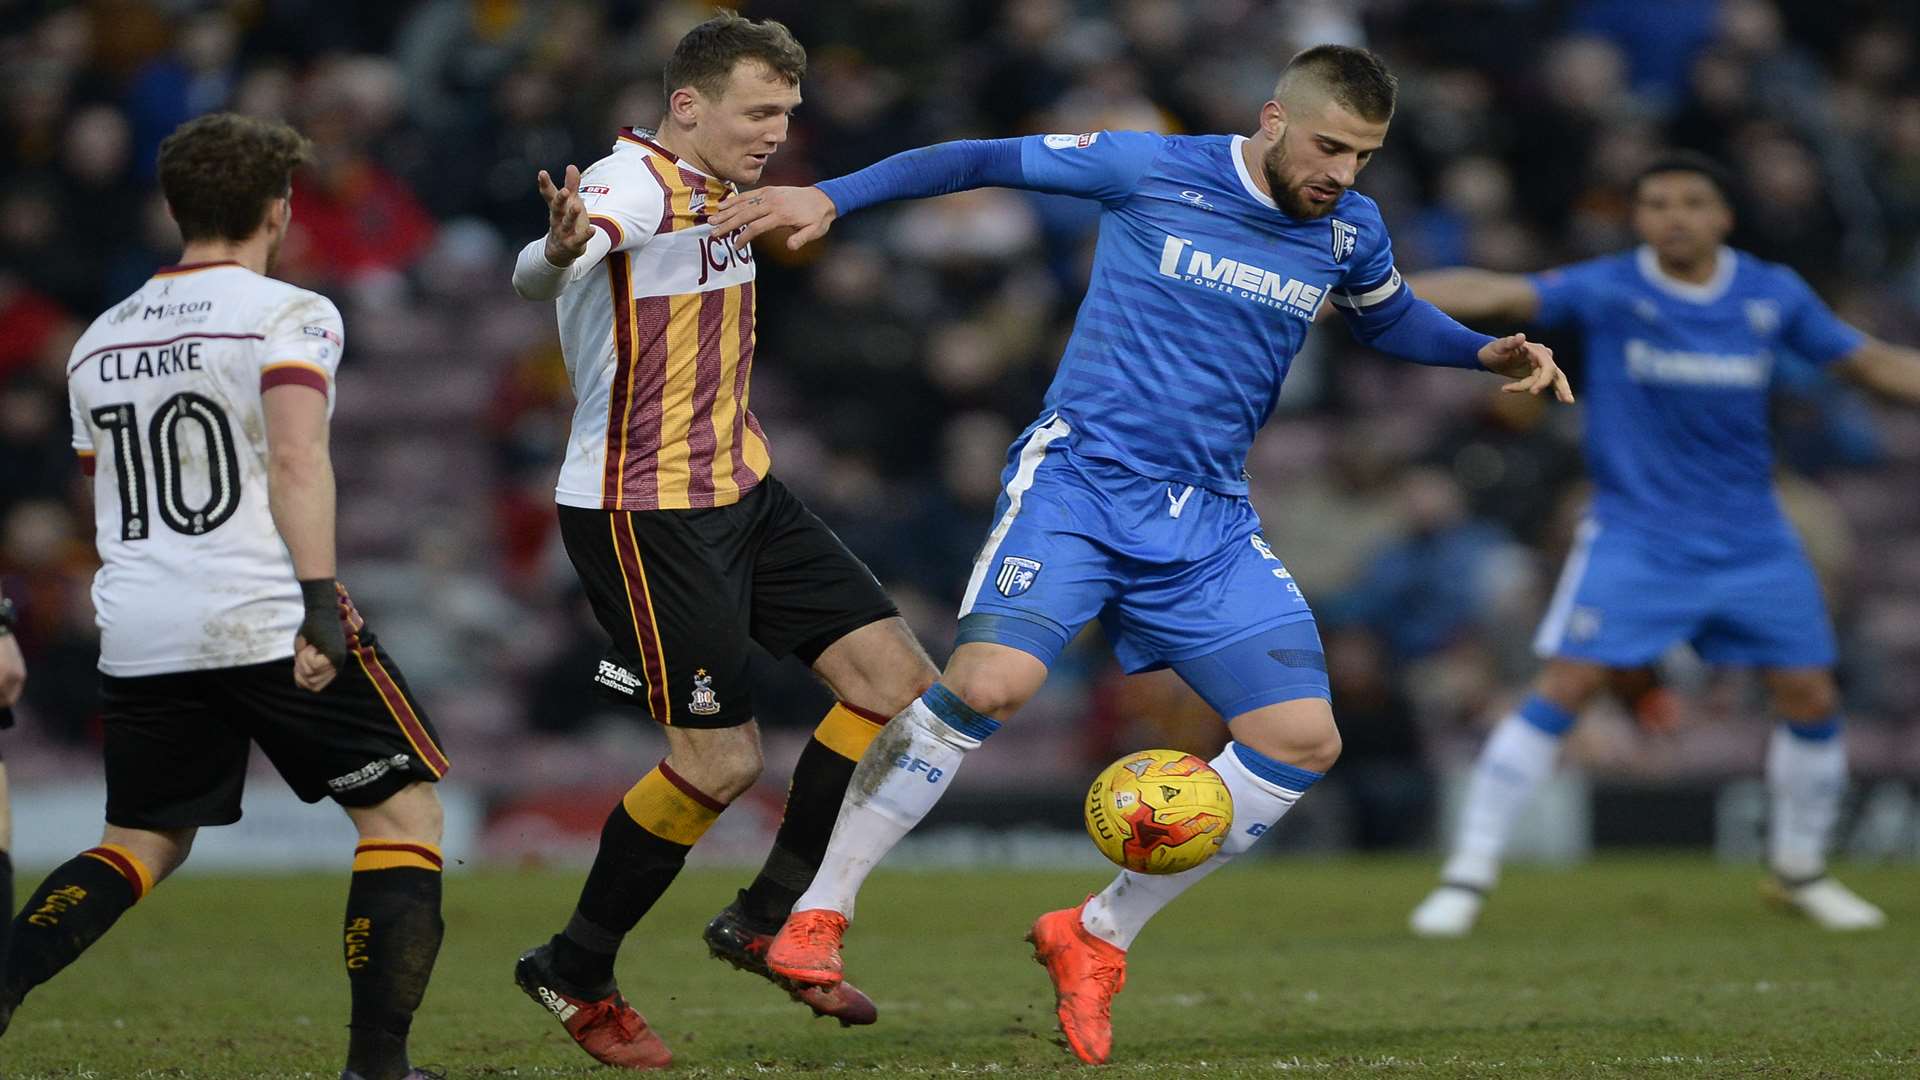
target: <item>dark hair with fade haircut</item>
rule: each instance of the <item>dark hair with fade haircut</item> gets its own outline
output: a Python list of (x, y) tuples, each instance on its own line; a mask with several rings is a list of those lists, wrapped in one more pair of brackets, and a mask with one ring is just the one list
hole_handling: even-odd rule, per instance
[(1367, 49), (1326, 43), (1296, 53), (1283, 71), (1275, 89), (1275, 99), (1279, 100), (1294, 79), (1311, 78), (1325, 87), (1335, 102), (1366, 121), (1382, 124), (1390, 120), (1396, 105), (1397, 81), (1379, 56)]
[(312, 144), (287, 124), (224, 112), (204, 115), (182, 124), (160, 144), (157, 164), (158, 180), (184, 241), (211, 240), (244, 241), (261, 226), (271, 200), (290, 195), (292, 172), (309, 158)]
[(1711, 157), (1698, 151), (1681, 149), (1662, 152), (1635, 175), (1629, 191), (1637, 198), (1645, 182), (1654, 176), (1677, 173), (1695, 174), (1705, 178), (1716, 190), (1722, 200), (1730, 207), (1736, 203), (1733, 181), (1725, 167)]
[(663, 91), (669, 97), (679, 88), (691, 86), (707, 98), (717, 99), (723, 96), (735, 66), (744, 59), (759, 62), (780, 78), (797, 85), (807, 72), (806, 51), (784, 24), (770, 19), (756, 22), (724, 8), (713, 17), (694, 27), (678, 42), (663, 71)]

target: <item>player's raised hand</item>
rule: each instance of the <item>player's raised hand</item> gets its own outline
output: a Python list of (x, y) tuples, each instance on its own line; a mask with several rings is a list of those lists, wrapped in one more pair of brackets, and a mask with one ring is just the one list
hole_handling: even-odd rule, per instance
[(579, 194), (580, 172), (576, 166), (568, 165), (564, 174), (564, 185), (557, 188), (547, 170), (540, 170), (537, 177), (539, 191), (549, 208), (549, 226), (545, 254), (548, 261), (556, 266), (568, 266), (585, 253), (593, 229)]
[(785, 243), (793, 251), (826, 234), (838, 212), (831, 199), (817, 187), (804, 187), (770, 187), (733, 195), (710, 214), (709, 221), (716, 235), (735, 233), (735, 243), (746, 244), (774, 228), (791, 228), (795, 230)]
[(1503, 392), (1541, 394), (1550, 390), (1558, 401), (1569, 405), (1575, 401), (1568, 380), (1555, 361), (1551, 349), (1538, 343), (1528, 341), (1523, 333), (1516, 333), (1489, 343), (1480, 350), (1478, 358), (1485, 369), (1513, 380), (1501, 387)]

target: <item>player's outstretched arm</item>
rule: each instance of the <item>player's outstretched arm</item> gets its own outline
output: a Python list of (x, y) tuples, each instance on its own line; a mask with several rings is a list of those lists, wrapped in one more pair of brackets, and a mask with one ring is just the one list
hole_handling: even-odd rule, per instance
[(1920, 350), (1891, 344), (1868, 336), (1861, 345), (1833, 367), (1834, 373), (1884, 397), (1912, 406), (1920, 406)]
[(1496, 339), (1468, 328), (1445, 312), (1401, 286), (1397, 276), (1376, 292), (1390, 292), (1389, 297), (1361, 307), (1364, 298), (1335, 299), (1345, 307), (1350, 332), (1361, 342), (1403, 360), (1429, 366), (1445, 366), (1490, 371), (1508, 378), (1504, 392), (1540, 394), (1551, 392), (1559, 402), (1571, 404), (1575, 400), (1566, 377), (1558, 367), (1551, 350), (1519, 333)]
[(575, 165), (567, 165), (562, 185), (556, 186), (547, 170), (537, 172), (537, 187), (549, 210), (549, 228), (545, 236), (530, 243), (520, 251), (513, 273), (515, 291), (526, 300), (552, 300), (569, 284), (581, 277), (611, 249), (611, 239), (593, 226), (580, 195), (580, 171)]
[(1524, 275), (1501, 273), (1471, 268), (1451, 268), (1408, 275), (1406, 282), (1413, 292), (1453, 318), (1465, 322), (1525, 322), (1535, 317), (1540, 307), (1539, 293), (1532, 281)]
[(305, 616), (295, 641), (295, 681), (301, 688), (317, 692), (330, 683), (346, 660), (346, 647), (336, 586), (335, 539), (336, 495), (328, 441), (328, 397), (305, 385), (283, 385), (266, 389), (262, 395), (268, 442), (269, 503), (275, 525), (287, 547), (303, 592)]
[(729, 197), (708, 219), (716, 234), (735, 233), (736, 243), (748, 243), (775, 228), (795, 229), (786, 242), (794, 250), (825, 234), (837, 217), (886, 202), (935, 196), (987, 186), (1030, 187), (1022, 162), (1022, 139), (952, 141), (907, 151), (850, 174), (814, 186), (759, 189)]

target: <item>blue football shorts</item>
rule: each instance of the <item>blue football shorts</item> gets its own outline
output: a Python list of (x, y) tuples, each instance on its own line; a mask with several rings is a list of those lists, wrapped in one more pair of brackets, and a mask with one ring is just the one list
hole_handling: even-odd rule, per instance
[(1307, 601), (1262, 534), (1259, 517), (1246, 497), (1151, 479), (1112, 462), (1079, 456), (1066, 446), (1071, 427), (1057, 415), (1031, 429), (1012, 449), (992, 529), (974, 565), (961, 608), (959, 641), (998, 643), (1027, 652), (1049, 666), (1084, 625), (1098, 617), (1124, 670), (1131, 673), (1172, 667), (1226, 720), (1271, 703), (1309, 697), (1330, 698), (1325, 657)]
[(1713, 556), (1677, 551), (1671, 542), (1643, 529), (1589, 519), (1583, 522), (1534, 643), (1539, 655), (1590, 661), (1613, 667), (1638, 667), (1659, 659), (1672, 645), (1686, 641), (1709, 663), (1770, 668), (1831, 667), (1837, 650), (1831, 623), (1816, 576), (1795, 534), (1781, 521), (1778, 528), (1755, 528), (1766, 541)]

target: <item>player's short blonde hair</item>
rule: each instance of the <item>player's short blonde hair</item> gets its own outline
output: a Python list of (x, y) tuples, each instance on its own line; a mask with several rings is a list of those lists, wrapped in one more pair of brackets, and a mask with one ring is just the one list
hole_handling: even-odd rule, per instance
[(785, 81), (797, 85), (807, 72), (807, 58), (805, 50), (785, 25), (772, 19), (754, 22), (731, 10), (724, 10), (690, 30), (677, 44), (663, 71), (664, 93), (669, 97), (682, 87), (691, 87), (707, 98), (717, 99), (723, 96), (735, 66), (743, 60), (757, 61)]
[(309, 158), (312, 144), (287, 124), (225, 112), (204, 115), (182, 124), (159, 145), (157, 179), (184, 240), (245, 241), (263, 224), (270, 201), (290, 194), (292, 172)]

